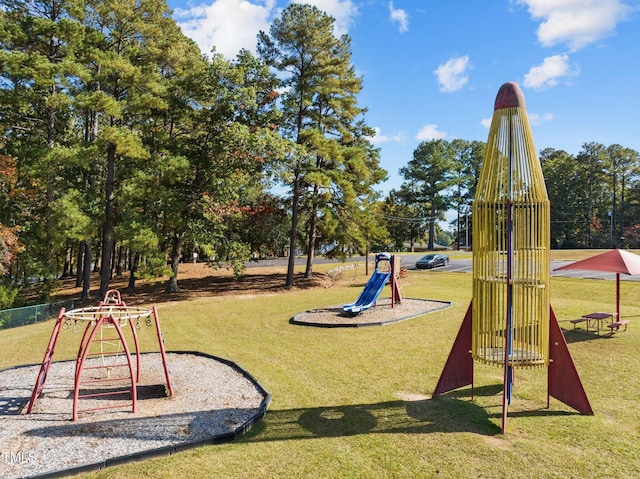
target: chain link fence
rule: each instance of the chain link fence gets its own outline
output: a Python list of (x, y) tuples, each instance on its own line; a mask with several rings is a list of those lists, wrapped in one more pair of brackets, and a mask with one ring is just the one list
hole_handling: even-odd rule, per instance
[(57, 316), (59, 311), (63, 306), (67, 311), (74, 308), (74, 300), (68, 300), (53, 303), (43, 304), (3, 310), (0, 310), (0, 329), (4, 329), (21, 326), (47, 320)]

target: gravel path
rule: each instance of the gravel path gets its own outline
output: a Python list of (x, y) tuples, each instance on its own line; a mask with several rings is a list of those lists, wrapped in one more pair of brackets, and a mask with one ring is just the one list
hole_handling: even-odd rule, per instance
[[(167, 358), (175, 393), (174, 397), (166, 397), (164, 371), (159, 353), (147, 353), (141, 357), (141, 381), (138, 385), (137, 412), (132, 414), (130, 401), (121, 408), (80, 413), (77, 422), (71, 422), (73, 398), (73, 380), (75, 361), (53, 362), (41, 397), (37, 400), (31, 414), (25, 413), (40, 366), (22, 366), (0, 371), (0, 476), (4, 479), (42, 475), (64, 470), (79, 472), (78, 468), (99, 468), (128, 459), (130, 455), (153, 451), (157, 454), (174, 452), (180, 448), (234, 438), (264, 416), (270, 396), (252, 377), (233, 363), (214, 357), (197, 353), (168, 353)], [(117, 399), (103, 399), (94, 401), (87, 399), (81, 401), (81, 408), (116, 404)]]

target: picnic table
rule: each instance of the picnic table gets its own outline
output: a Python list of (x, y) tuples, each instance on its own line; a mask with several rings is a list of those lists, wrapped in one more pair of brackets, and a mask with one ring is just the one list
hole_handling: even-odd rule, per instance
[[(614, 318), (617, 318), (617, 313), (609, 312), (594, 312), (583, 315), (581, 318), (571, 320), (575, 328), (577, 323), (586, 322), (586, 330), (590, 332), (591, 328), (599, 334), (602, 328), (603, 330), (603, 323), (609, 322), (608, 326), (613, 333), (613, 325), (619, 324), (616, 329), (618, 329), (621, 324), (614, 322)], [(628, 321), (625, 321), (625, 329)]]

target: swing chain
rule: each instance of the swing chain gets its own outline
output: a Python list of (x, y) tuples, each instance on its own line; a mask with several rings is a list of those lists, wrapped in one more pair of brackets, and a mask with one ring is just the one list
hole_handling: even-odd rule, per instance
[(62, 330), (67, 330), (71, 327), (73, 333), (77, 333), (79, 330), (78, 321), (67, 318), (64, 322), (62, 326)]

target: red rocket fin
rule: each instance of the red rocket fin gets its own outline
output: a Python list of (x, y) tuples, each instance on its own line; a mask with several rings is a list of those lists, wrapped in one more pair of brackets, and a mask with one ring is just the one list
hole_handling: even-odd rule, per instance
[(432, 397), (436, 397), (446, 392), (468, 385), (473, 384), (473, 359), (471, 354), (472, 338), (472, 303), (470, 303), (448, 358), (446, 362), (437, 385)]
[(548, 369), (548, 395), (555, 398), (576, 410), (582, 414), (589, 415), (593, 415), (593, 411), (571, 356), (565, 339), (554, 312), (550, 306), (550, 361)]

